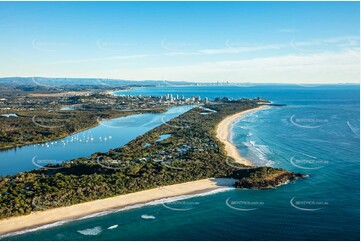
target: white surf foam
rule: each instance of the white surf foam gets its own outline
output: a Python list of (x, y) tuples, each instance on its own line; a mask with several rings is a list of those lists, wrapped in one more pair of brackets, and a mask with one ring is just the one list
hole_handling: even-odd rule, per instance
[(156, 219), (156, 217), (151, 215), (147, 215), (145, 214), (140, 216), (142, 217), (140, 218), (147, 219)]
[(118, 209), (113, 209), (102, 212), (97, 213), (84, 216), (80, 218), (69, 220), (65, 220), (45, 225), (25, 230), (14, 232), (9, 233), (4, 235), (0, 235), (0, 239), (6, 237), (19, 235), (40, 230), (42, 230), (59, 226), (69, 222), (82, 220), (85, 219), (107, 215), (112, 213), (124, 211), (139, 208), (146, 206), (152, 206), (159, 205), (164, 203), (168, 203), (192, 198), (206, 196), (228, 191), (236, 189), (233, 187), (223, 187), (225, 188), (220, 188), (210, 191), (202, 193), (189, 195), (184, 195), (172, 197), (156, 200), (150, 202), (133, 205)]
[(106, 229), (110, 230), (114, 229), (118, 227), (118, 225), (113, 225), (109, 227)]
[(15, 232), (7, 233), (9, 234), (0, 235), (0, 239), (11, 236), (14, 236), (23, 234), (33, 232), (40, 230), (51, 228), (55, 227), (60, 226), (68, 222), (70, 222), (73, 220), (64, 220), (62, 221), (61, 221), (45, 225), (44, 225), (37, 227), (29, 229), (19, 231)]
[(102, 232), (102, 228), (98, 226), (96, 227), (82, 230), (78, 230), (77, 232), (83, 235), (90, 236), (95, 236), (101, 233)]
[(255, 156), (256, 160), (255, 159), (251, 159), (255, 164), (260, 165), (270, 166), (274, 165), (274, 161), (273, 161), (267, 158), (270, 153), (269, 147), (266, 145), (261, 144), (257, 144), (256, 141), (252, 140), (243, 143), (249, 150), (252, 155)]

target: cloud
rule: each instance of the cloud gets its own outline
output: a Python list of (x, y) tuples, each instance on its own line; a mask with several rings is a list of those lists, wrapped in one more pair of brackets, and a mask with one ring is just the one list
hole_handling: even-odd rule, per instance
[(264, 57), (260, 58), (245, 59), (229, 61), (202, 62), (197, 64), (138, 69), (136, 74), (123, 70), (122, 73), (128, 79), (158, 79), (165, 75), (170, 80), (207, 81), (205, 82), (219, 81), (242, 82), (291, 83), (332, 83), (359, 82), (360, 70), (359, 52), (356, 50), (349, 50), (347, 51), (314, 53), (306, 55), (288, 54), (290, 55)]
[(292, 47), (297, 46), (301, 46), (299, 47), (305, 46), (326, 47), (343, 48), (347, 47), (347, 48), (351, 47), (355, 47), (355, 48), (359, 47), (360, 43), (360, 38), (357, 36), (343, 36), (339, 37), (335, 37), (322, 39), (316, 39), (305, 41), (296, 41), (294, 38), (290, 43)]
[[(202, 82), (226, 81), (233, 82), (290, 83), (344, 83), (349, 82), (358, 83), (360, 79), (360, 40), (358, 36), (341, 36), (336, 37), (303, 41), (295, 40), (281, 44), (255, 44), (251, 45), (233, 41), (225, 41), (225, 47), (193, 50), (176, 50), (150, 55), (129, 55), (54, 61), (56, 62), (37, 64), (21, 69), (25, 76), (55, 76), (96, 77), (139, 80), (144, 79), (162, 80), (165, 76), (169, 80), (182, 80)], [(168, 47), (180, 46), (185, 49), (196, 46), (190, 43), (168, 42)], [(172, 62), (163, 55), (173, 56), (197, 56), (197, 58), (172, 58)], [(3, 71), (4, 76), (7, 72), (14, 73), (15, 69)], [(153, 57), (141, 62), (140, 58)], [(125, 67), (123, 60), (133, 60), (127, 62)], [(247, 52), (252, 54), (240, 55)], [(85, 65), (79, 63), (90, 63)], [(257, 55), (252, 53), (257, 51)], [(48, 64), (53, 66), (46, 66)]]
[(204, 49), (192, 51), (174, 51), (165, 53), (166, 56), (191, 56), (210, 55), (231, 54), (237, 54), (241, 53), (252, 52), (268, 50), (277, 50), (282, 48), (284, 46), (275, 44), (273, 45), (267, 45), (241, 46), (237, 46), (237, 43), (232, 43), (228, 41), (226, 41), (226, 46), (223, 48), (216, 48)]
[[(225, 47), (219, 48), (214, 48), (194, 50), (179, 50), (179, 51), (167, 48), (165, 49), (169, 51), (164, 54), (167, 56), (194, 56), (211, 55), (234, 54), (238, 54), (250, 52), (259, 52), (269, 50), (294, 49), (297, 53), (304, 52), (319, 52), (323, 48), (332, 48), (336, 49), (351, 48), (359, 47), (360, 40), (358, 36), (343, 36), (339, 37), (335, 37), (322, 39), (315, 39), (306, 41), (302, 41), (291, 39), (288, 43), (276, 44), (255, 44), (243, 43), (229, 40), (229, 39), (225, 41)], [(304, 50), (302, 47), (310, 47)]]

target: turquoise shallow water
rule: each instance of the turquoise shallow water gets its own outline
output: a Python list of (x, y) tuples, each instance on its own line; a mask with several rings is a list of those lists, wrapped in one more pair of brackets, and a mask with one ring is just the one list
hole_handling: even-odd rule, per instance
[(360, 125), (359, 86), (343, 85), (317, 86), (278, 86), (228, 87), (176, 87), (139, 89), (128, 91), (127, 94), (155, 95), (176, 94), (188, 96), (197, 95), (212, 98), (219, 96), (238, 97), (254, 97), (259, 96), (288, 106), (263, 110), (255, 113), (251, 113), (233, 125), (233, 141), (243, 155), (260, 165), (270, 165), (309, 174), (309, 178), (274, 189), (257, 191), (251, 190), (229, 190), (179, 201), (160, 201), (151, 205), (71, 222), (59, 226), (5, 238), (13, 240), (359, 240), (359, 212), (360, 140), (359, 131)]

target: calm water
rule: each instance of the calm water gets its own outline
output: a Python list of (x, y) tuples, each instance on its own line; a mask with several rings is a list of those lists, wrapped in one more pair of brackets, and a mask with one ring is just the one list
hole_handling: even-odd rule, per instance
[(159, 114), (141, 114), (118, 118), (102, 122), (96, 127), (90, 129), (62, 139), (37, 145), (30, 145), (7, 150), (0, 152), (0, 175), (7, 175), (38, 168), (50, 163), (58, 163), (75, 158), (82, 157), (86, 157), (98, 151), (105, 152), (112, 148), (117, 148), (127, 143), (138, 136), (143, 134), (161, 124), (187, 111), (193, 107), (190, 106), (169, 108), (167, 112)]
[(248, 190), (229, 190), (205, 196), (198, 196), (180, 201), (161, 201), (152, 205), (71, 222), (64, 225), (6, 238), (14, 240), (359, 240), (359, 212), (360, 140), (359, 131), (360, 125), (359, 86), (264, 86), (242, 87), (178, 87), (138, 89), (126, 92), (133, 95), (163, 95), (168, 93), (189, 96), (197, 95), (210, 98), (221, 96), (236, 97), (262, 97), (277, 103), (284, 103), (289, 106), (280, 108), (276, 107), (250, 114), (233, 125), (233, 140), (241, 152), (257, 164), (270, 165), (309, 174), (308, 179), (289, 184), (276, 189), (258, 191)]

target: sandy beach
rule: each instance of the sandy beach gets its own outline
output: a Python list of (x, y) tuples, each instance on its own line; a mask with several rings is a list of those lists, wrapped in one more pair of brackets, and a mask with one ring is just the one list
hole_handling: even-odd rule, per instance
[(243, 111), (227, 117), (221, 121), (218, 125), (216, 130), (217, 134), (216, 136), (221, 142), (225, 144), (225, 148), (227, 153), (230, 157), (234, 158), (235, 162), (249, 166), (253, 166), (253, 163), (249, 160), (241, 156), (240, 155), (235, 145), (230, 142), (230, 129), (232, 124), (247, 113), (257, 110), (265, 108), (265, 106), (261, 106), (259, 107)]
[(106, 95), (115, 96), (115, 93), (118, 92), (122, 92), (132, 90), (132, 88), (129, 88), (125, 89), (120, 89), (112, 90), (108, 90), (104, 92)]
[[(162, 187), (114, 197), (63, 207), (38, 212), (23, 216), (0, 220), (0, 235), (5, 235), (13, 232), (26, 230), (66, 220), (71, 220), (98, 213), (115, 209), (119, 209), (136, 204), (142, 204), (153, 201), (166, 198), (179, 196), (183, 195), (198, 194), (222, 188), (230, 187), (234, 184), (235, 180), (231, 179), (213, 179), (213, 178), (172, 185)], [(230, 127), (234, 122), (245, 114), (265, 107), (261, 106), (256, 108), (244, 111), (227, 117), (218, 124), (217, 129), (217, 136), (225, 145), (228, 155), (234, 158), (236, 162), (247, 165), (252, 166), (252, 162), (240, 156), (235, 146), (229, 141)]]
[(196, 181), (172, 185), (162, 187), (138, 192), (104, 199), (97, 200), (65, 207), (62, 207), (34, 213), (27, 215), (0, 220), (0, 235), (5, 235), (16, 231), (27, 230), (49, 224), (66, 220), (71, 220), (89, 215), (114, 209), (118, 209), (137, 204), (143, 204), (152, 201), (176, 196), (202, 193), (222, 188), (230, 187), (234, 184), (235, 180), (231, 179), (204, 179)]
[(64, 97), (77, 96), (90, 95), (91, 92), (86, 92), (88, 91), (83, 92), (79, 91), (80, 92), (72, 91), (70, 92), (52, 93), (44, 93), (46, 94), (39, 93), (35, 93), (29, 94), (29, 96), (34, 97)]

